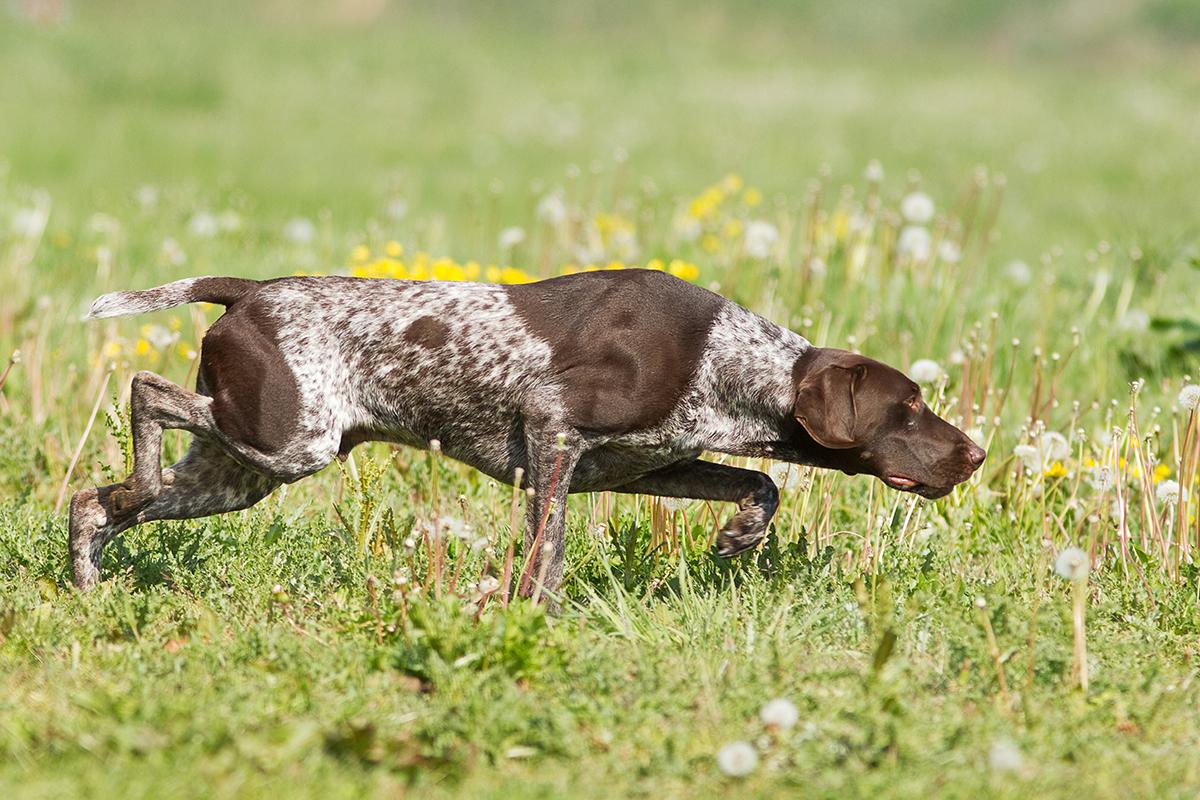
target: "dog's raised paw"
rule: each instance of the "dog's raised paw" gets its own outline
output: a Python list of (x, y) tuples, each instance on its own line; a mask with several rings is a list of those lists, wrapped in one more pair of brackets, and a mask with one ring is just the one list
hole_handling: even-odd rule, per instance
[(715, 549), (718, 556), (728, 558), (741, 554), (755, 548), (765, 538), (766, 528), (762, 509), (749, 508), (737, 513), (718, 534)]

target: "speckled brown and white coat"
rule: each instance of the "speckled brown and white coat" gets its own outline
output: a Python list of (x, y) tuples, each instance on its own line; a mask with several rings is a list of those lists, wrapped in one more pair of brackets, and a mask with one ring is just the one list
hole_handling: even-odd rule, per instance
[[(233, 278), (192, 278), (145, 291), (119, 292), (96, 299), (90, 318), (140, 313), (203, 300), (228, 306), (205, 336), (195, 393), (145, 371), (134, 376), (131, 399), (135, 463), (133, 474), (121, 484), (80, 491), (71, 503), (71, 550), (76, 583), (84, 588), (98, 581), (101, 549), (114, 535), (145, 520), (199, 517), (249, 507), (279, 485), (313, 474), (363, 441), (380, 440), (424, 448), (437, 440), (443, 452), (501, 481), (512, 482), (519, 467), (533, 492), (525, 523), (527, 546), (542, 528), (543, 590), (554, 593), (562, 577), (566, 493), (605, 490), (736, 501), (740, 509), (718, 535), (717, 552), (728, 557), (759, 543), (779, 501), (775, 485), (762, 473), (699, 460), (704, 451), (760, 456), (876, 474), (896, 487), (934, 496), (971, 474), (983, 453), (941, 419), (957, 438), (928, 421), (914, 441), (940, 439), (941, 482), (879, 465), (879, 431), (896, 427), (890, 417), (867, 421), (840, 398), (844, 384), (851, 407), (869, 364), (889, 371), (882, 398), (910, 402), (916, 385), (875, 361), (821, 348), (713, 293), (661, 273), (629, 270), (588, 273), (517, 286), (299, 276), (260, 282)], [(162, 430), (185, 429), (196, 435), (186, 457), (167, 470), (160, 469)], [(840, 442), (836, 422), (861, 429)]]

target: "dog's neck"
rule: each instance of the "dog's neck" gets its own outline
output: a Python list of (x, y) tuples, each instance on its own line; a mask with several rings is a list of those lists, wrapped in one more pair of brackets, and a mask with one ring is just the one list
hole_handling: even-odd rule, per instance
[(720, 314), (711, 329), (695, 385), (702, 400), (698, 405), (695, 422), (696, 443), (705, 449), (739, 455), (769, 455), (772, 444), (784, 440), (793, 421), (794, 375), (797, 364), (813, 347), (806, 339), (739, 306), (730, 303)]

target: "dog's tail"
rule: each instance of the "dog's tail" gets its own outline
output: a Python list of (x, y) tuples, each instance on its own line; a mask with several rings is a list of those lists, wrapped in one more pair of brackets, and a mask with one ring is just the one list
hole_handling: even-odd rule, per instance
[(260, 281), (228, 277), (199, 277), (180, 280), (151, 289), (132, 291), (120, 291), (100, 296), (93, 303), (85, 319), (94, 319), (145, 313), (197, 302), (215, 303), (228, 307), (260, 285)]

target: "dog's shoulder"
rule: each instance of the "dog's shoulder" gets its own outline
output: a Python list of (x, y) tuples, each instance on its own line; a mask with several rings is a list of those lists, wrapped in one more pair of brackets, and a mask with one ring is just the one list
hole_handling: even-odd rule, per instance
[(650, 428), (665, 420), (692, 380), (715, 320), (729, 301), (714, 293), (661, 272), (646, 270), (619, 270), (582, 273), (507, 288), (509, 300), (529, 332), (550, 344), (553, 366), (562, 387), (568, 422), (583, 430), (613, 435)]

